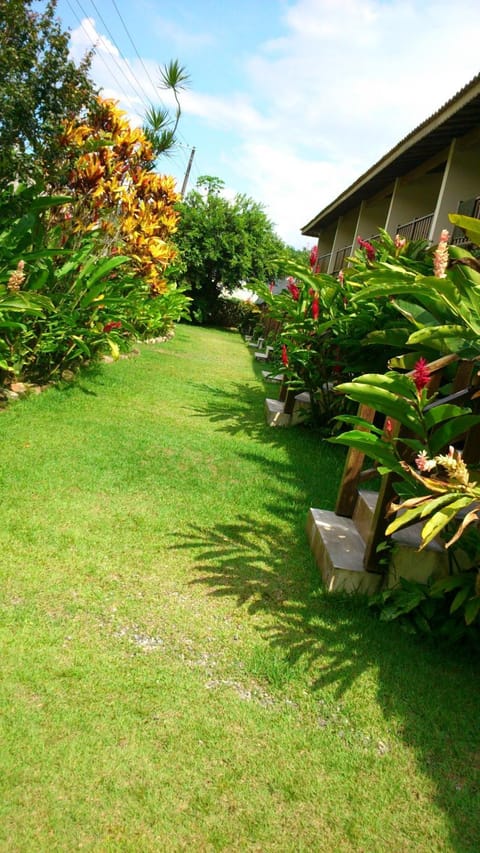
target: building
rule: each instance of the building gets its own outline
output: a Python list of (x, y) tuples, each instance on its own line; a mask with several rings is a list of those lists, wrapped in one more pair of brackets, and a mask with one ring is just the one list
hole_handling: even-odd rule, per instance
[[(453, 231), (447, 214), (457, 212), (480, 218), (480, 73), (439, 110), (409, 134), (338, 197), (302, 228), (302, 234), (318, 238), (318, 263), (320, 271), (335, 274), (341, 270), (347, 257), (355, 250), (358, 237), (373, 239), (382, 227), (393, 237), (398, 234), (409, 239), (426, 239), (435, 243), (443, 228)], [(462, 230), (455, 229), (451, 241), (459, 243), (465, 240)]]

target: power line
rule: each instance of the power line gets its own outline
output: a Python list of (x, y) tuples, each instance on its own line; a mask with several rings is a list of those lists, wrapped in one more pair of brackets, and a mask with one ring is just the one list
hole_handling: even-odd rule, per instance
[(95, 0), (90, 0), (91, 3), (104, 26), (108, 34), (119, 53), (121, 57), (138, 86), (140, 91), (145, 95), (146, 100), (142, 99), (147, 110), (151, 104), (151, 100), (143, 85), (130, 65), (129, 62), (123, 54), (103, 17), (97, 7)]
[[(106, 31), (124, 63), (128, 68), (140, 91), (137, 91), (130, 80), (129, 80), (125, 70), (118, 61), (116, 56), (112, 53), (110, 56), (120, 71), (127, 81), (137, 97), (138, 96), (147, 110), (151, 104), (144, 97), (142, 93), (143, 89), (142, 85), (134, 73), (128, 65), (128, 63), (118, 46), (108, 26), (104, 20), (95, 3), (94, 0), (90, 0)], [(88, 15), (81, 3), (80, 0), (76, 0), (77, 4), (84, 15), (88, 18)]]
[[(104, 56), (101, 52), (96, 52), (96, 42), (93, 41), (90, 34), (84, 25), (83, 22), (71, 4), (70, 0), (66, 0), (67, 3), (72, 13), (95, 50), (95, 56), (101, 60), (110, 75), (124, 97), (128, 100), (130, 97), (123, 87), (115, 75), (112, 69), (108, 64)], [(125, 77), (127, 83), (131, 86), (130, 81)], [(88, 17), (84, 11), (83, 14)], [(136, 91), (134, 90), (135, 95), (137, 95)]]
[[(159, 85), (154, 82), (135, 43), (129, 30), (126, 25), (125, 21), (117, 4), (116, 0), (111, 0), (113, 6), (119, 18), (125, 32), (135, 53), (143, 68), (153, 88), (156, 89), (160, 88)], [(190, 150), (192, 146), (187, 141), (181, 132), (177, 128), (177, 135), (184, 140), (186, 147)], [(163, 105), (162, 98), (158, 97), (159, 102)], [(93, 6), (95, 6), (94, 0), (91, 0)]]
[(138, 50), (126, 25), (123, 17), (117, 5), (116, 0), (111, 0), (111, 1), (120, 20), (127, 36), (132, 46), (134, 51), (142, 66), (153, 88), (157, 88), (157, 84), (154, 83), (148, 70)]
[[(108, 25), (97, 7), (95, 0), (91, 0), (92, 5), (113, 44), (137, 85), (140, 91), (137, 90), (114, 54), (109, 54), (117, 67), (120, 73), (136, 96), (138, 96), (147, 110), (151, 105), (151, 101), (141, 82), (131, 68), (127, 59), (123, 54)], [(160, 88), (155, 85), (149, 72), (128, 30), (115, 0), (111, 1), (133, 48), (150, 82), (154, 88)], [(96, 51), (95, 55), (100, 58), (109, 73), (124, 96), (128, 99), (129, 97), (108, 64), (102, 51)], [(70, 0), (67, 0), (68, 5), (94, 48), (97, 46), (88, 32), (72, 6)], [(190, 151), (192, 146), (178, 128), (177, 135), (184, 143), (176, 142), (179, 148), (184, 147)], [(76, 0), (77, 4), (85, 18), (89, 17), (80, 0)], [(188, 156), (184, 155), (185, 162)], [(157, 99), (162, 103), (161, 97)]]

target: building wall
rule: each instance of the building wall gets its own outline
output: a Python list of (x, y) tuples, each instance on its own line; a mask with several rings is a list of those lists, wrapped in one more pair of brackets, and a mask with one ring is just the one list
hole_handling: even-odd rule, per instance
[(368, 198), (368, 184), (364, 200), (321, 231), (318, 240), (318, 256), (331, 255), (321, 263), (321, 271), (332, 273), (340, 269), (339, 261), (345, 248), (352, 247), (347, 255), (355, 249), (357, 238), (368, 239), (379, 233), (379, 228), (384, 228), (394, 238), (399, 226), (429, 216), (425, 223), (426, 233), (421, 235), (433, 242), (437, 240), (442, 229), (454, 231), (447, 214), (457, 212), (461, 201), (480, 197), (480, 128), (465, 136), (452, 140), (451, 144), (429, 161), (420, 164), (407, 175), (401, 176), (373, 197)]
[(443, 173), (436, 172), (432, 174), (425, 174), (413, 177), (410, 175), (397, 179), (385, 225), (385, 229), (394, 237), (398, 230), (399, 226), (411, 221), (434, 213), (442, 181)]
[(448, 218), (448, 214), (457, 212), (460, 203), (480, 196), (480, 130), (465, 137), (453, 140), (447, 161), (442, 189), (437, 201), (432, 229), (431, 240), (437, 239), (442, 229), (447, 229), (451, 234), (453, 227)]
[(391, 202), (393, 186), (381, 197), (376, 197), (362, 203), (357, 223), (353, 242), (356, 243), (358, 237), (365, 239), (371, 238), (378, 234), (380, 227), (383, 228), (386, 222)]

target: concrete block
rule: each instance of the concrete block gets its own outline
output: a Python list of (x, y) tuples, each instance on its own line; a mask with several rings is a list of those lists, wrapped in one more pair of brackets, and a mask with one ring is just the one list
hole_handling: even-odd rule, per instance
[(265, 413), (267, 424), (270, 426), (283, 427), (290, 426), (291, 419), (291, 415), (284, 412), (284, 402), (274, 399), (266, 398), (265, 403)]
[(352, 519), (339, 517), (333, 512), (311, 508), (307, 518), (307, 534), (311, 549), (322, 576), (323, 581), (328, 591), (344, 591), (350, 593), (372, 594), (380, 588), (384, 576), (365, 571), (363, 567), (364, 543)]

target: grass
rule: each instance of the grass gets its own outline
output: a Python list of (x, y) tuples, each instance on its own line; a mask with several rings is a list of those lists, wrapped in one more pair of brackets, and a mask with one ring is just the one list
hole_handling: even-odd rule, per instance
[(480, 758), (478, 662), (463, 653), (433, 649), (374, 618), (361, 600), (324, 596), (303, 530), (309, 505), (332, 508), (342, 464), (342, 453), (307, 430), (271, 430), (263, 422), (264, 389), (255, 372), (250, 353), (236, 334), (181, 326), (173, 342), (143, 349), (140, 357), (108, 366), (80, 382), (13, 405), (0, 415), (2, 516), (0, 633), (2, 656), (0, 691), (0, 850), (10, 851), (198, 851), (477, 851), (480, 847)]

